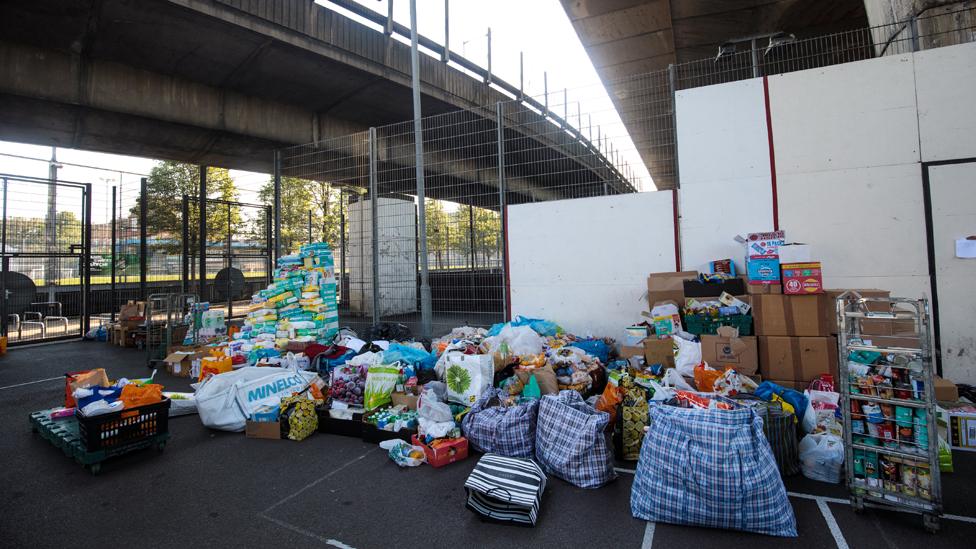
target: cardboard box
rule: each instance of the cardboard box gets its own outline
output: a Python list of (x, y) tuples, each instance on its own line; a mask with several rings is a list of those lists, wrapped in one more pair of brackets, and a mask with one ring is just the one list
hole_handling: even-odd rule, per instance
[(745, 239), (746, 251), (747, 249), (746, 258), (761, 256), (777, 256), (779, 247), (785, 244), (785, 231), (774, 231), (755, 233), (749, 233)]
[(935, 396), (937, 401), (954, 402), (959, 400), (959, 396), (958, 389), (955, 384), (938, 376), (934, 376), (934, 384)]
[(809, 244), (795, 243), (790, 243), (779, 246), (777, 252), (781, 263), (803, 263), (812, 261), (812, 248)]
[(631, 346), (621, 345), (618, 350), (618, 354), (619, 358), (625, 360), (635, 356), (644, 356), (644, 345), (636, 346)]
[(809, 382), (796, 381), (790, 380), (766, 380), (781, 386), (785, 388), (793, 389), (801, 392), (807, 389), (809, 385)]
[(822, 374), (832, 374), (835, 380), (839, 379), (837, 341), (835, 337), (803, 337), (759, 336), (758, 341), (760, 372), (764, 379), (777, 380), (790, 380), (800, 382), (808, 382)]
[[(830, 333), (835, 334), (839, 333), (839, 328), (837, 320), (836, 303), (837, 298), (845, 292), (852, 291), (859, 293), (864, 298), (887, 298), (891, 295), (888, 290), (874, 289), (826, 289), (824, 293), (826, 298), (823, 304), (828, 320)], [(864, 319), (861, 322), (861, 333), (865, 335), (872, 335), (887, 336), (892, 334), (892, 320)], [(865, 304), (868, 311), (883, 312), (888, 309), (885, 303), (869, 302)]]
[(739, 373), (745, 375), (753, 375), (757, 373), (759, 365), (758, 358), (757, 340), (755, 336), (739, 336), (736, 329), (726, 326), (718, 327), (718, 335), (701, 335), (701, 341), (702, 359), (714, 368), (719, 369), (726, 367), (732, 367)]
[(820, 294), (824, 293), (821, 264), (819, 262), (797, 263), (786, 263), (781, 260), (781, 281), (783, 289), (783, 293), (787, 295), (803, 295)]
[(209, 354), (202, 351), (189, 350), (173, 351), (162, 360), (166, 366), (166, 371), (172, 375), (179, 377), (189, 377), (192, 366), (192, 361), (197, 358), (203, 358)]
[(752, 285), (775, 284), (780, 284), (780, 265), (778, 256), (758, 256), (746, 258), (746, 273), (748, 284)]
[(758, 284), (749, 284), (745, 274), (741, 278), (744, 282), (747, 295), (778, 294), (782, 294), (782, 285), (778, 283)]
[(273, 439), (281, 439), (281, 429), (280, 422), (261, 422), (247, 421), (246, 424), (245, 434), (246, 438)]
[(742, 280), (738, 278), (733, 278), (723, 282), (711, 283), (703, 283), (696, 280), (688, 280), (684, 281), (684, 296), (687, 298), (718, 297), (724, 292), (734, 296), (738, 296), (745, 295), (746, 291)]
[(395, 392), (391, 395), (393, 407), (394, 406), (402, 405), (411, 410), (416, 410), (417, 408), (419, 398), (417, 395)]
[(674, 350), (672, 338), (661, 339), (651, 338), (645, 340), (643, 349), (645, 360), (648, 365), (658, 364), (662, 364), (666, 367), (674, 367)]
[(693, 279), (697, 278), (697, 271), (684, 271), (679, 272), (653, 273), (649, 275), (647, 281), (648, 293), (647, 295), (649, 307), (653, 307), (655, 303), (663, 301), (673, 301), (679, 304), (683, 304), (685, 299), (683, 282), (687, 279)]
[(754, 320), (755, 336), (799, 336), (810, 337), (830, 335), (830, 325), (825, 304), (826, 298), (823, 294), (817, 295), (796, 296), (776, 295), (752, 295), (752, 313)]

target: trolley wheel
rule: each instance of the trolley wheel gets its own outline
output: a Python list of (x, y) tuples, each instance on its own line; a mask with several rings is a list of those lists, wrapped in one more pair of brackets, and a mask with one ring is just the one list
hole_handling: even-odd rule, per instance
[(101, 463), (93, 463), (87, 467), (92, 476), (96, 476), (100, 473), (101, 469)]
[(863, 514), (865, 511), (865, 507), (863, 498), (858, 496), (851, 496), (851, 504), (853, 509), (856, 514)]
[(940, 529), (940, 520), (937, 515), (927, 514), (923, 514), (923, 525), (926, 531), (933, 534), (938, 533)]
[(156, 443), (155, 447), (158, 452), (163, 452), (165, 448), (166, 444), (166, 442), (164, 441), (160, 441)]

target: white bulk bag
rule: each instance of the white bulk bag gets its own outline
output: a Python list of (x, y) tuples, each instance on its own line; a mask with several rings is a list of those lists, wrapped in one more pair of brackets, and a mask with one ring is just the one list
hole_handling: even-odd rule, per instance
[(286, 368), (268, 367), (246, 367), (234, 371), (212, 376), (193, 386), (196, 390), (195, 397), (200, 418), (204, 426), (215, 429), (240, 432), (244, 430), (246, 421), (258, 407), (265, 405), (278, 405), (281, 398), (305, 390), (317, 374), (313, 372), (297, 372)]

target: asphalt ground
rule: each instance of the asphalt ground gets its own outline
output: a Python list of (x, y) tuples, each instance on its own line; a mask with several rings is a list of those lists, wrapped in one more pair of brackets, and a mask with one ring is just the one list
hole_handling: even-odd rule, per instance
[[(435, 547), (709, 547), (758, 549), (764, 547), (973, 547), (976, 532), (976, 509), (971, 502), (976, 491), (976, 454), (954, 453), (956, 472), (943, 475), (945, 512), (940, 534), (926, 534), (917, 515), (874, 509), (857, 516), (848, 504), (844, 488), (797, 477), (785, 480), (798, 524), (799, 538), (785, 539), (721, 530), (648, 523), (630, 517), (629, 501), (633, 464), (620, 464), (619, 480), (597, 490), (582, 490), (551, 476), (537, 526), (530, 528), (484, 523), (464, 507), (463, 484), (477, 457), (442, 468), (398, 468), (378, 447), (352, 438), (317, 433), (303, 442), (247, 439), (241, 434), (212, 431), (201, 426), (197, 415), (170, 419), (171, 439), (164, 452), (144, 450), (105, 462), (100, 476), (93, 476), (29, 429), (27, 414), (63, 403), (63, 372), (104, 366), (113, 378), (146, 376), (145, 355), (140, 351), (91, 342), (67, 342), (11, 349), (0, 361), (0, 541), (4, 547), (259, 547), (324, 545), (344, 548)], [(159, 372), (156, 379), (170, 390), (188, 390), (189, 381)]]

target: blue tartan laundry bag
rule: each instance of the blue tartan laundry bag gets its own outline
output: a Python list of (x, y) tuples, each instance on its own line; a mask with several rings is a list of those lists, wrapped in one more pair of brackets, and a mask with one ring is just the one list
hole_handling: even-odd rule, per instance
[(776, 536), (796, 537), (796, 521), (771, 450), (763, 434), (762, 420), (752, 409), (720, 410), (688, 409), (654, 404), (650, 409), (651, 425), (642, 447), (631, 495), (631, 510), (634, 517), (648, 521), (741, 530)]
[(605, 432), (609, 419), (609, 414), (597, 410), (585, 403), (577, 391), (563, 390), (557, 394), (543, 396), (539, 405), (535, 450), (536, 459), (545, 471), (582, 488), (597, 488), (615, 479), (616, 475), (613, 465), (612, 447)]
[(539, 404), (538, 400), (506, 406), (503, 401), (508, 395), (507, 391), (488, 387), (464, 417), (462, 423), (462, 430), (469, 443), (478, 451), (510, 457), (533, 457), (535, 450), (536, 423)]

